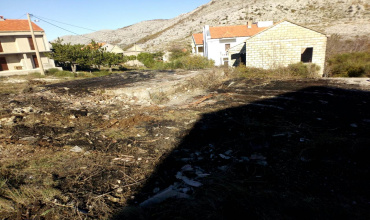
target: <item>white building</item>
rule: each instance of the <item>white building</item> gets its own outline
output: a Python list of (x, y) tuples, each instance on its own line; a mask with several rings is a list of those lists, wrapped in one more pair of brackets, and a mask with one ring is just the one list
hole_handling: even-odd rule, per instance
[(122, 56), (124, 52), (123, 49), (122, 49), (116, 45), (112, 45), (112, 44), (107, 43), (101, 46), (101, 48), (105, 50), (107, 52), (109, 52), (117, 54), (122, 54)]
[(255, 23), (249, 22), (245, 25), (225, 26), (213, 27), (209, 27), (207, 24), (203, 29), (203, 33), (193, 34), (192, 41), (192, 51), (194, 54), (198, 54), (213, 60), (215, 61), (215, 65), (219, 66), (222, 65), (229, 65), (229, 59), (228, 50), (233, 47), (242, 43), (247, 39), (256, 34), (264, 30), (268, 27), (273, 25), (273, 21), (264, 21)]

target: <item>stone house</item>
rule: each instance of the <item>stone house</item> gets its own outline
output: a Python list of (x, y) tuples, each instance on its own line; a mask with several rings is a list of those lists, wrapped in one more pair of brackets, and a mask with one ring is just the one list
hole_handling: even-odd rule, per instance
[(55, 68), (54, 60), (48, 58), (47, 53), (51, 52), (44, 30), (34, 23), (32, 23), (37, 44), (40, 53), (41, 61), (38, 60), (36, 56), (35, 49), (32, 39), (28, 20), (5, 19), (0, 15), (0, 75), (25, 74), (39, 70), (39, 65), (43, 65), (44, 69)]
[(258, 22), (253, 25), (251, 21), (246, 25), (223, 26), (215, 27), (205, 26), (202, 33), (197, 33), (192, 35), (192, 42), (191, 42), (193, 54), (196, 54), (204, 56), (215, 61), (215, 65), (219, 66), (222, 65), (229, 65), (228, 52), (229, 49), (242, 43), (247, 39), (256, 34), (262, 31), (274, 23), (271, 21), (265, 21), (263, 22)]
[(299, 62), (308, 63), (314, 63), (320, 67), (319, 73), (322, 77), (324, 69), (326, 48), (327, 36), (324, 34), (310, 29), (286, 20), (284, 20), (254, 35), (247, 39), (241, 44), (235, 46), (228, 50), (229, 60), (229, 66), (236, 66), (243, 62), (248, 67), (267, 68), (275, 68), (281, 66), (286, 66), (290, 64)]

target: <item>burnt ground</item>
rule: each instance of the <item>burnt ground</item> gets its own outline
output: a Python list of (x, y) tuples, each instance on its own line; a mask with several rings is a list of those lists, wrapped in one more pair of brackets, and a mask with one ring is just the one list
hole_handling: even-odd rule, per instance
[[(240, 218), (263, 219), (370, 219), (369, 164), (370, 148), (370, 97), (368, 88), (320, 79), (261, 80), (253, 79), (233, 79), (224, 81), (207, 90), (202, 94), (175, 105), (157, 104), (141, 105), (137, 97), (120, 97), (101, 90), (105, 83), (116, 89), (149, 80), (154, 73), (128, 75), (129, 82), (116, 83), (118, 75), (98, 78), (44, 85), (35, 83), (18, 93), (1, 93), (0, 163), (0, 215), (4, 219), (211, 219), (233, 219)], [(96, 86), (84, 86), (90, 82)]]

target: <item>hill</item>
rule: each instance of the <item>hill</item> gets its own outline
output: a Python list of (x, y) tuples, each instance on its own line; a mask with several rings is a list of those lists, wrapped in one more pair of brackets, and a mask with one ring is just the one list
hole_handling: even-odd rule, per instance
[(166, 48), (174, 42), (179, 43), (188, 43), (192, 33), (201, 32), (203, 26), (206, 24), (213, 26), (246, 24), (249, 20), (253, 21), (270, 20), (275, 22), (286, 19), (328, 34), (338, 34), (348, 38), (366, 35), (370, 33), (370, 26), (368, 22), (370, 18), (370, 5), (368, 1), (354, 0), (264, 0), (257, 1), (255, 0), (234, 0), (232, 3), (227, 0), (213, 0), (208, 3), (203, 5), (188, 13), (182, 14), (172, 19), (165, 19), (145, 21), (115, 30), (103, 30), (79, 36), (65, 36), (61, 37), (65, 42), (69, 42), (73, 44), (80, 43), (84, 44), (89, 42), (89, 38), (99, 42), (106, 41), (109, 43), (116, 44), (123, 48), (126, 48), (135, 43), (148, 50), (156, 50)]

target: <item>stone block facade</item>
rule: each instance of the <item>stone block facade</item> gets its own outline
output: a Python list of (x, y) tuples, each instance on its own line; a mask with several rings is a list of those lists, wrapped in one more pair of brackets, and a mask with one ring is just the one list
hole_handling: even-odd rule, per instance
[(267, 69), (281, 66), (285, 66), (302, 61), (305, 63), (313, 63), (321, 67), (320, 68), (319, 74), (322, 75), (324, 70), (327, 36), (323, 34), (288, 21), (283, 21), (257, 34), (246, 40), (245, 46), (246, 56), (246, 67), (254, 67)]

